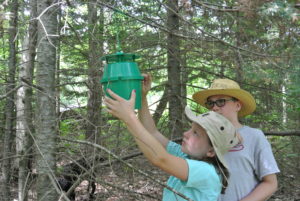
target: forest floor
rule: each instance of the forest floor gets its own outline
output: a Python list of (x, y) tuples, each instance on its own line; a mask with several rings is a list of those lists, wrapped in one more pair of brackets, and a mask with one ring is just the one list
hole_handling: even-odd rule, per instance
[[(133, 201), (137, 200), (148, 201), (154, 201), (161, 200), (163, 186), (162, 186), (150, 179), (128, 168), (123, 167), (119, 164), (102, 170), (101, 182), (96, 185), (95, 200), (100, 201)], [(278, 190), (268, 201), (300, 201), (300, 188), (299, 181), (297, 185), (285, 179), (285, 181), (279, 181), (279, 186)], [(157, 180), (159, 180), (165, 184), (168, 176), (161, 171), (152, 166), (143, 156), (139, 156), (129, 162), (139, 169), (148, 172), (153, 177)], [(76, 201), (85, 201), (89, 200), (87, 195), (88, 181), (83, 181), (80, 186), (76, 187)], [(296, 178), (291, 179), (295, 180)]]
[[(96, 188), (93, 199), (89, 199), (89, 183), (87, 180), (83, 180), (80, 185), (76, 187), (75, 192), (76, 196), (75, 200), (78, 201), (140, 201), (157, 201), (161, 200), (163, 186), (152, 180), (158, 180), (165, 184), (167, 180), (168, 176), (158, 169), (153, 166), (142, 156), (139, 156), (127, 161), (136, 168), (145, 172), (150, 175), (152, 179), (144, 176), (128, 167), (121, 164), (115, 163), (109, 167), (101, 168), (98, 169), (96, 175)], [(279, 185), (278, 191), (267, 201), (300, 201), (300, 179), (293, 176), (286, 176), (278, 175)], [(13, 196), (17, 198), (17, 191), (15, 191)], [(37, 199), (32, 199), (32, 195), (30, 201), (34, 201)], [(12, 201), (17, 201), (16, 198)]]

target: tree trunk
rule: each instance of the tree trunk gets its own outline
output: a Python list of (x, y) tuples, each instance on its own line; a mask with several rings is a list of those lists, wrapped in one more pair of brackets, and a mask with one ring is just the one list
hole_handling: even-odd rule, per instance
[(181, 95), (180, 62), (180, 43), (179, 38), (172, 34), (174, 33), (178, 33), (179, 29), (179, 19), (177, 15), (178, 13), (178, 0), (167, 0), (167, 27), (169, 32), (167, 38), (167, 57), (168, 79), (168, 83), (169, 93), (168, 91), (169, 99), (169, 129), (172, 135), (177, 137), (182, 135), (182, 116), (183, 108), (181, 102)]
[[(242, 56), (239, 49), (236, 49), (236, 57), (235, 61), (236, 65), (236, 78), (237, 82), (241, 85), (241, 83), (244, 79), (243, 78), (243, 63)], [(236, 46), (241, 48), (242, 44), (241, 39), (241, 32), (239, 31), (237, 31), (235, 35), (236, 37)], [(236, 17), (237, 23), (236, 21), (237, 25), (236, 26), (240, 29), (239, 14), (237, 11), (237, 19)], [(241, 88), (243, 88), (242, 85)]]
[(27, 201), (28, 187), (26, 184), (30, 175), (31, 171), (32, 159), (31, 155), (33, 151), (32, 150), (33, 141), (32, 138), (33, 133), (32, 114), (33, 113), (32, 106), (32, 88), (26, 84), (26, 82), (32, 85), (33, 77), (34, 61), (36, 53), (37, 24), (37, 20), (33, 20), (36, 16), (36, 0), (31, 0), (30, 3), (31, 20), (29, 24), (28, 30), (25, 36), (23, 43), (22, 61), (20, 66), (19, 75), (20, 84), (22, 85), (17, 92), (17, 102), (16, 106), (17, 110), (16, 137), (16, 147), (17, 155), (20, 156), (18, 163), (19, 170), (18, 175), (18, 201)]
[(98, 30), (103, 28), (103, 13), (103, 9), (101, 9), (100, 24), (97, 23), (98, 19), (97, 14), (96, 0), (90, 0), (88, 6), (88, 20), (89, 42), (88, 75), (88, 85), (89, 93), (88, 91), (87, 120), (88, 120), (87, 125), (86, 136), (89, 141), (93, 141), (96, 143), (100, 143), (99, 140), (101, 120), (100, 116), (101, 114), (101, 94), (102, 92), (100, 82), (101, 75), (100, 70), (100, 65), (99, 58), (102, 53), (103, 40)]
[[(181, 97), (183, 97), (181, 103), (182, 101), (182, 105), (185, 106), (187, 105), (187, 98), (184, 98), (187, 97), (187, 84), (188, 80), (187, 63), (187, 55), (188, 54), (184, 53), (182, 61), (181, 70)], [(186, 113), (182, 112), (182, 118), (184, 118), (185, 114)]]
[(16, 67), (17, 55), (16, 57), (17, 52), (16, 45), (17, 47), (17, 42), (16, 38), (17, 34), (18, 6), (18, 2), (19, 1), (15, 0), (11, 2), (10, 6), (11, 14), (11, 19), (9, 23), (9, 46), (8, 77), (7, 82), (6, 93), (9, 93), (7, 96), (5, 107), (5, 118), (4, 143), (3, 156), (6, 160), (3, 161), (2, 168), (2, 196), (3, 200), (12, 200), (10, 192), (10, 188), (12, 168), (12, 159), (13, 151), (12, 146), (15, 134), (14, 128), (15, 118), (15, 107), (14, 103), (15, 93), (10, 93), (9, 92), (15, 88), (15, 79)]
[[(61, 104), (61, 90), (60, 83), (61, 85), (60, 74), (60, 70), (61, 50), (61, 42), (59, 39), (57, 43), (56, 54), (57, 54), (56, 65), (55, 79), (56, 85), (55, 91), (56, 95), (56, 113), (58, 118), (60, 118), (61, 111), (60, 112)], [(62, 9), (59, 9), (58, 14), (58, 21), (57, 32), (59, 33), (62, 28), (63, 30), (64, 23), (63, 25), (62, 18)], [(59, 132), (60, 128), (60, 120), (62, 119), (59, 119), (59, 121), (57, 121), (57, 129)]]
[(39, 201), (57, 201), (58, 199), (57, 192), (55, 191), (56, 185), (54, 177), (56, 164), (55, 154), (56, 150), (56, 143), (55, 139), (57, 135), (56, 122), (56, 108), (55, 104), (56, 100), (55, 95), (55, 80), (56, 56), (57, 40), (58, 42), (57, 27), (58, 23), (57, 21), (59, 5), (57, 1), (39, 0), (37, 3), (37, 12), (39, 17), (38, 28), (38, 44), (37, 58), (36, 83), (39, 88), (36, 93), (37, 95), (36, 126), (37, 126), (36, 132), (37, 160), (37, 197)]
[(157, 125), (167, 105), (168, 99), (168, 88), (166, 85), (161, 99), (160, 100), (158, 105), (153, 115), (153, 119), (155, 123), (155, 125)]

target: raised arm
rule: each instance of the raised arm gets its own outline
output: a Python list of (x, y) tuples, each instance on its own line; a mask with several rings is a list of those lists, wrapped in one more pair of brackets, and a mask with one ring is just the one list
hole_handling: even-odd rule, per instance
[(166, 147), (169, 141), (166, 137), (159, 132), (156, 126), (151, 114), (150, 113), (147, 100), (147, 95), (151, 87), (151, 84), (152, 80), (151, 75), (147, 74), (143, 74), (144, 77), (142, 91), (142, 106), (140, 110), (139, 111), (138, 116), (140, 120), (140, 121), (147, 131), (157, 139), (163, 146), (164, 147)]
[(188, 166), (186, 160), (183, 159), (170, 154), (169, 154), (159, 141), (151, 134), (149, 132), (142, 124), (135, 114), (133, 108), (134, 107), (135, 93), (133, 92), (130, 100), (128, 101), (124, 99), (112, 92), (113, 91), (107, 90), (113, 99), (105, 97), (104, 101), (108, 108), (107, 109), (110, 113), (122, 120), (126, 125), (128, 129), (133, 136), (139, 148), (143, 153), (146, 158), (154, 165), (161, 169), (170, 175), (172, 175), (184, 181), (186, 181), (188, 177)]

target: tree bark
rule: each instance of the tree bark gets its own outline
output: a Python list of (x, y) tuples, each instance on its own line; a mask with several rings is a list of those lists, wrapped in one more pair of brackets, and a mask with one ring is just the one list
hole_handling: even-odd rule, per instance
[(11, 15), (11, 19), (9, 22), (9, 49), (8, 72), (8, 76), (6, 89), (7, 97), (5, 107), (5, 125), (4, 136), (3, 143), (4, 141), (3, 157), (7, 159), (3, 161), (2, 168), (2, 180), (5, 185), (1, 185), (3, 190), (1, 190), (3, 195), (1, 197), (5, 200), (11, 200), (10, 185), (11, 181), (12, 165), (12, 159), (13, 151), (12, 146), (15, 134), (14, 128), (15, 120), (15, 106), (14, 102), (15, 96), (15, 92), (9, 93), (11, 91), (15, 88), (16, 83), (15, 82), (15, 78), (17, 58), (17, 51), (16, 47), (17, 43), (16, 35), (17, 37), (18, 5), (18, 0), (12, 0), (10, 6)]
[(88, 94), (87, 117), (87, 121), (88, 119), (87, 125), (86, 136), (89, 141), (94, 141), (95, 143), (99, 143), (99, 136), (101, 132), (100, 128), (101, 122), (100, 113), (101, 115), (101, 97), (102, 91), (100, 83), (101, 73), (100, 69), (99, 56), (103, 54), (102, 48), (103, 44), (101, 36), (99, 33), (99, 29), (103, 29), (103, 9), (101, 9), (100, 24), (97, 23), (98, 19), (97, 14), (96, 0), (90, 0), (88, 6), (88, 22), (89, 40), (88, 77)]
[(37, 97), (36, 130), (37, 162), (37, 172), (38, 176), (37, 181), (37, 197), (39, 201), (57, 201), (58, 199), (54, 177), (56, 164), (55, 154), (56, 150), (56, 143), (55, 139), (57, 135), (56, 122), (56, 108), (55, 104), (56, 100), (55, 95), (55, 80), (56, 56), (57, 40), (58, 42), (57, 27), (58, 23), (57, 21), (59, 5), (56, 1), (40, 0), (37, 1), (38, 25), (38, 41), (37, 62), (36, 79), (37, 86), (41, 88), (36, 93)]
[(33, 134), (33, 126), (32, 93), (32, 88), (23, 81), (24, 79), (28, 82), (32, 84), (33, 78), (34, 61), (36, 53), (37, 27), (37, 21), (33, 19), (35, 19), (37, 15), (36, 11), (37, 9), (36, 0), (32, 0), (29, 2), (30, 6), (30, 16), (31, 21), (29, 23), (28, 30), (24, 38), (23, 44), (22, 61), (20, 67), (19, 74), (19, 78), (21, 86), (17, 92), (16, 109), (17, 113), (16, 134), (16, 150), (19, 157), (18, 164), (19, 171), (18, 172), (18, 201), (27, 201), (28, 187), (26, 183), (30, 177), (32, 162), (32, 157), (33, 149), (32, 151), (33, 142), (32, 138)]
[[(242, 56), (239, 49), (236, 49), (236, 57), (235, 61), (236, 65), (236, 78), (237, 82), (241, 84), (244, 79), (243, 76), (243, 63)], [(236, 42), (236, 46), (240, 48), (241, 48), (242, 45), (241, 36), (242, 38), (241, 33), (240, 31), (237, 31), (235, 35)], [(237, 12), (236, 22), (236, 26), (239, 28), (240, 28), (240, 24), (239, 13)], [(242, 85), (241, 88), (243, 88)]]
[(168, 30), (167, 41), (167, 57), (168, 79), (168, 86), (169, 92), (168, 90), (169, 100), (169, 129), (171, 134), (178, 137), (178, 136), (182, 135), (182, 116), (183, 108), (181, 102), (181, 83), (180, 74), (181, 76), (180, 69), (180, 43), (179, 38), (174, 35), (174, 33), (178, 33), (179, 29), (178, 5), (178, 0), (168, 0), (166, 4), (167, 6), (167, 26)]
[(167, 105), (168, 101), (168, 88), (166, 85), (161, 99), (160, 100), (158, 105), (153, 115), (153, 119), (155, 123), (155, 125), (157, 125)]
[[(187, 63), (187, 56), (185, 52), (184, 55), (182, 57), (181, 74), (181, 96), (182, 101), (181, 101), (183, 106), (186, 106), (187, 104), (187, 84), (188, 80)], [(185, 113), (183, 111), (182, 113), (182, 119), (186, 118), (185, 117)]]

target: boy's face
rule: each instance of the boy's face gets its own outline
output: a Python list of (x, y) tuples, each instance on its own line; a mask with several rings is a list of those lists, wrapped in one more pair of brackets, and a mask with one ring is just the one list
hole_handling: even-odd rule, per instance
[(240, 102), (241, 101), (236, 101), (232, 100), (232, 97), (224, 95), (213, 95), (215, 96), (210, 96), (207, 101), (208, 102), (213, 101), (211, 102), (215, 102), (222, 99), (226, 100), (224, 103), (224, 105), (220, 107), (216, 104), (214, 104), (212, 108), (209, 109), (220, 114), (224, 116), (230, 120), (236, 118), (242, 106)]
[(184, 132), (183, 136), (182, 147), (181, 146), (182, 152), (183, 152), (194, 158), (198, 159), (202, 159), (204, 157), (213, 157), (215, 154), (212, 147), (208, 136), (205, 130), (199, 125), (193, 122), (192, 125), (191, 129), (187, 130), (189, 131)]

